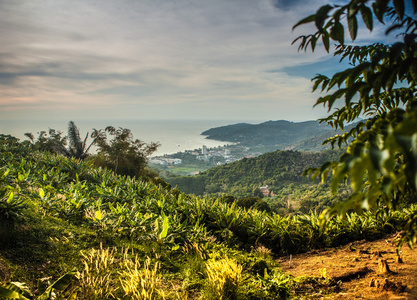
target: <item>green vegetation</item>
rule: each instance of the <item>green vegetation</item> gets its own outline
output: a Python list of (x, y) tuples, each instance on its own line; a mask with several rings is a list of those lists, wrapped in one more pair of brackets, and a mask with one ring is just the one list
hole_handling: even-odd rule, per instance
[(156, 165), (152, 164), (151, 167), (164, 177), (169, 177), (173, 175), (180, 175), (185, 176), (190, 174), (194, 172), (196, 173), (202, 171), (204, 171), (216, 166), (217, 162), (223, 163), (224, 159), (220, 157), (212, 157), (206, 160), (197, 159), (197, 155), (191, 154), (190, 151), (185, 152), (179, 152), (174, 154), (162, 156), (174, 159), (181, 159), (181, 164), (175, 165), (169, 165), (165, 166), (161, 165)]
[[(107, 168), (112, 170), (117, 174), (123, 175), (154, 178), (158, 175), (147, 168), (147, 159), (151, 154), (155, 152), (159, 144), (155, 143), (146, 143), (137, 139), (134, 139), (130, 129), (122, 128), (117, 129), (111, 126), (101, 130), (94, 129), (90, 136), (93, 140), (87, 147), (87, 141), (89, 136), (88, 132), (82, 141), (79, 131), (74, 122), (70, 121), (68, 127), (68, 135), (63, 137), (63, 133), (54, 129), (49, 129), (49, 136), (45, 131), (41, 131), (36, 141), (32, 133), (24, 133), (29, 140), (24, 143), (29, 143), (31, 150), (36, 150), (65, 156), (70, 158), (74, 158), (84, 160), (88, 158), (90, 162), (99, 167)], [(97, 147), (97, 155), (91, 155), (88, 152), (93, 145)], [(107, 136), (112, 136), (113, 138), (109, 140)]]
[[(346, 133), (327, 140), (333, 145), (352, 140), (338, 162), (322, 163), (335, 152), (320, 153), (278, 152), (262, 156), (257, 160), (248, 159), (209, 171), (199, 176), (191, 187), (202, 194), (223, 192), (234, 184), (248, 186), (253, 194), (259, 196), (258, 184), (250, 186), (251, 182), (262, 178), (275, 179), (271, 186), (286, 183), (291, 180), (306, 184), (300, 173), (305, 164), (322, 167), (309, 170), (324, 182), (332, 172), (331, 185), (335, 191), (344, 180), (352, 187), (353, 195), (342, 205), (326, 211), (320, 216), (317, 212), (282, 215), (269, 211), (264, 201), (255, 196), (236, 200), (232, 195), (213, 198), (185, 194), (146, 172), (146, 158), (157, 145), (146, 145), (132, 137), (129, 129), (107, 127), (105, 131), (94, 131), (93, 136), (99, 147), (98, 157), (87, 157), (86, 139), (82, 141), (74, 124), (70, 123), (68, 139), (58, 132), (42, 133), (37, 140), (22, 142), (11, 136), (0, 135), (0, 298), (14, 299), (290, 299), (299, 284), (318, 281), (323, 285), (331, 284), (325, 273), (319, 278), (295, 278), (282, 272), (272, 256), (299, 253), (322, 247), (333, 247), (361, 239), (372, 240), (404, 228), (404, 238), (411, 246), (417, 241), (417, 210), (416, 201), (417, 169), (416, 40), (417, 22), (404, 14), (404, 0), (393, 1), (393, 8), (387, 6), (389, 1), (352, 0), (345, 6), (323, 6), (313, 15), (295, 25), (314, 22), (318, 29), (316, 34), (300, 37), (300, 49), (315, 48), (320, 37), (327, 51), (331, 38), (339, 43), (335, 52), (352, 63), (353, 67), (328, 78), (319, 74), (315, 79), (314, 87), (330, 93), (316, 101), (331, 109), (337, 99), (345, 96), (345, 105), (321, 121), (338, 128), (364, 114), (369, 117)], [(357, 36), (359, 13), (368, 29), (373, 30), (373, 15), (382, 23), (384, 18), (388, 31), (399, 30), (404, 41), (388, 46), (380, 44), (354, 47), (344, 45), (344, 26), (339, 22), (346, 17), (352, 40)], [(216, 180), (223, 179), (222, 186), (207, 181), (208, 174)], [(281, 159), (289, 167), (277, 170), (272, 167), (279, 165)], [(113, 136), (112, 142), (107, 140), (107, 134)], [(284, 188), (275, 192), (288, 193)], [(303, 197), (294, 192), (291, 197)]]
[[(93, 134), (96, 139), (95, 142), (98, 148), (98, 152), (93, 161), (95, 165), (113, 170), (116, 174), (132, 176), (140, 176), (151, 175), (146, 167), (146, 158), (156, 151), (159, 144), (155, 143), (146, 144), (146, 143), (137, 139), (133, 139), (133, 136), (130, 130), (125, 128), (115, 128), (110, 126), (103, 130), (94, 130)], [(108, 140), (107, 134), (114, 137), (109, 142)]]
[[(25, 292), (28, 299), (44, 299), (42, 293), (52, 285), (49, 295), (58, 294), (63, 299), (170, 299), (204, 299), (221, 295), (235, 299), (286, 299), (301, 281), (283, 273), (273, 259), (273, 255), (294, 254), (317, 248), (341, 245), (357, 239), (376, 239), (403, 227), (406, 219), (417, 211), (416, 205), (396, 211), (359, 214), (353, 213), (344, 218), (333, 217), (326, 228), (320, 227), (318, 215), (314, 213), (297, 216), (283, 216), (255, 209), (239, 207), (236, 202), (228, 203), (230, 199), (210, 199), (184, 194), (166, 184), (157, 184), (140, 179), (114, 174), (113, 170), (97, 168), (88, 161), (33, 150), (29, 144), (8, 136), (0, 135), (1, 190), (7, 190), (7, 202), (12, 191), (14, 201), (21, 201), (15, 206), (2, 206), (1, 223), (13, 215), (13, 233), (2, 237), (8, 241), (0, 244), (0, 296), (24, 292), (13, 287), (11, 282), (17, 282), (20, 288), (26, 282)], [(72, 274), (73, 269), (77, 271), (68, 288), (53, 285), (54, 280), (60, 281), (62, 274)], [(216, 261), (227, 262), (242, 274), (229, 274), (226, 269), (214, 272), (220, 266)]]
[(94, 133), (90, 136), (94, 139), (87, 147), (87, 142), (89, 134), (87, 133), (83, 141), (81, 138), (79, 131), (74, 122), (70, 121), (68, 125), (68, 136), (62, 136), (63, 133), (54, 129), (49, 129), (49, 136), (45, 131), (41, 131), (36, 141), (32, 133), (25, 133), (25, 136), (28, 137), (33, 149), (59, 154), (69, 157), (81, 159), (87, 158), (89, 149), (93, 146), (96, 141)]
[[(329, 116), (319, 121), (329, 124), (334, 128), (344, 128), (345, 123), (357, 120), (363, 115), (367, 117), (348, 132), (328, 139), (328, 143), (339, 146), (350, 139), (349, 146), (338, 162), (324, 164), (320, 168), (309, 170), (315, 176), (320, 176), (323, 182), (332, 173), (332, 187), (335, 192), (340, 182), (349, 178), (353, 193), (349, 200), (323, 213), (322, 221), (335, 214), (343, 214), (347, 211), (354, 209), (358, 211), (375, 207), (392, 210), (402, 201), (415, 203), (417, 191), (417, 56), (417, 22), (415, 18), (417, 10), (417, 1), (411, 1), (412, 7), (407, 7), (410, 3), (403, 0), (352, 0), (343, 5), (326, 5), (319, 8), (316, 13), (300, 21), (294, 27), (313, 22), (317, 29), (315, 33), (299, 37), (293, 42), (300, 42), (299, 49), (306, 50), (311, 47), (313, 52), (321, 39), (325, 48), (329, 53), (331, 40), (336, 42), (334, 55), (348, 61), (351, 67), (332, 76), (317, 75), (313, 80), (313, 91), (319, 89), (327, 94), (317, 100), (316, 105), (323, 105), (329, 109)], [(356, 39), (359, 28), (359, 17), (370, 32), (374, 29), (374, 21), (389, 34), (397, 36), (397, 42), (389, 45), (380, 43), (365, 45), (345, 45), (345, 20), (352, 42)], [(417, 215), (411, 215), (405, 227), (404, 241), (408, 241), (410, 246), (417, 242)], [(410, 16), (406, 13), (413, 10), (414, 14)], [(339, 105), (339, 109), (331, 110)]]
[(289, 148), (302, 151), (319, 151), (331, 148), (330, 147), (321, 145), (323, 140), (334, 135), (334, 131), (329, 127), (321, 125), (317, 121), (295, 122), (282, 120), (278, 121), (270, 121), (259, 124), (250, 124), (242, 123), (214, 128), (204, 131), (201, 135), (206, 135), (208, 139), (232, 142), (244, 146), (251, 147), (251, 149), (262, 153)]
[[(334, 203), (346, 198), (349, 194), (348, 187), (344, 185), (338, 195), (333, 195), (330, 190), (328, 184), (320, 185), (313, 183), (303, 175), (304, 170), (311, 166), (319, 166), (325, 162), (335, 160), (340, 155), (341, 151), (332, 151), (328, 150), (321, 152), (277, 151), (264, 154), (255, 158), (245, 158), (239, 161), (213, 168), (194, 176), (176, 177), (172, 176), (165, 179), (173, 186), (177, 186), (181, 191), (198, 195), (206, 195), (217, 197), (227, 194), (232, 195), (237, 198), (244, 198), (258, 196), (268, 202), (268, 206), (277, 212), (284, 213), (297, 211), (308, 212), (312, 210), (320, 211)], [(265, 198), (258, 188), (268, 185), (270, 194)], [(246, 208), (252, 207), (245, 205)]]

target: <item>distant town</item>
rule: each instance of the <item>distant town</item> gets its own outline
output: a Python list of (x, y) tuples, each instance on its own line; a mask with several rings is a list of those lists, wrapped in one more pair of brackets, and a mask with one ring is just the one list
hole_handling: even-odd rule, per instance
[[(167, 170), (173, 173), (177, 173), (183, 175), (194, 175), (209, 168), (229, 163), (240, 160), (244, 158), (252, 158), (264, 153), (253, 150), (252, 152), (250, 147), (242, 146), (238, 144), (234, 144), (230, 145), (220, 146), (212, 148), (207, 148), (205, 144), (200, 148), (192, 150), (188, 150), (174, 154), (152, 157), (149, 161), (150, 164), (157, 169), (162, 169)], [(185, 166), (187, 170), (183, 170)]]

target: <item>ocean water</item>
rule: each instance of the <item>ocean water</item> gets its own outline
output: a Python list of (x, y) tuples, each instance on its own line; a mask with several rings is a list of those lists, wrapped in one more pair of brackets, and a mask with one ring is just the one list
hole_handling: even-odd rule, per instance
[[(73, 120), (80, 131), (81, 138), (84, 138), (87, 132), (91, 133), (92, 128), (99, 129), (103, 129), (108, 126), (127, 128), (131, 130), (134, 138), (141, 140), (147, 143), (152, 142), (158, 142), (161, 144), (153, 156), (168, 154), (172, 154), (180, 151), (197, 149), (205, 145), (209, 148), (228, 144), (223, 142), (206, 139), (201, 133), (206, 130), (215, 127), (238, 123), (237, 121), (217, 120), (110, 120)], [(65, 135), (67, 131), (68, 121), (50, 120), (0, 120), (0, 133), (5, 134), (10, 134), (22, 140), (26, 139), (23, 133), (30, 132), (36, 137), (38, 132), (43, 131), (47, 131), (51, 128), (62, 131)]]

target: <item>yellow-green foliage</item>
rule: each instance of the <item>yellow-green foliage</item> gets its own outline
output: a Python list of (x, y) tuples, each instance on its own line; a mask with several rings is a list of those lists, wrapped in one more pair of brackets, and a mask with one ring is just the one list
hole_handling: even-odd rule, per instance
[(93, 300), (96, 299), (114, 299), (114, 296), (117, 289), (113, 283), (111, 271), (115, 266), (115, 262), (114, 249), (103, 249), (101, 246), (99, 250), (92, 249), (87, 253), (82, 253), (84, 269), (79, 273), (79, 279), (81, 290), (81, 296), (85, 299)]
[(159, 268), (159, 264), (157, 262), (152, 269), (150, 265), (151, 263), (150, 258), (147, 258), (144, 263), (142, 268), (140, 270), (140, 264), (137, 259), (130, 265), (126, 265), (127, 269), (119, 274), (121, 275), (120, 281), (121, 287), (126, 298), (128, 299), (147, 300), (151, 300), (163, 298), (163, 294), (157, 287), (159, 283), (160, 279), (157, 273)]
[(228, 258), (223, 258), (223, 259), (212, 261), (208, 261), (206, 265), (207, 271), (207, 277), (208, 277), (204, 299), (229, 300), (238, 299), (238, 289), (240, 284), (242, 280), (242, 266), (238, 265), (235, 261)]
[(159, 288), (160, 282), (160, 276), (157, 274), (159, 269), (159, 262), (152, 267), (150, 258), (147, 258), (142, 266), (138, 257), (130, 258), (127, 248), (121, 256), (115, 249), (103, 249), (101, 246), (100, 249), (93, 249), (87, 253), (82, 253), (84, 268), (79, 274), (79, 279), (82, 299), (94, 300), (97, 299), (124, 299), (149, 300), (164, 299), (163, 291)]
[(252, 251), (257, 255), (261, 257), (266, 258), (267, 258), (271, 257), (272, 253), (272, 251), (264, 246), (263, 245), (259, 245)]

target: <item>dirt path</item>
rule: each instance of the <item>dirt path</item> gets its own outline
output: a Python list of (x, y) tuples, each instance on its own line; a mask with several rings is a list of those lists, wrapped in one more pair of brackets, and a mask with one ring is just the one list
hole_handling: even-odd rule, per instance
[[(295, 276), (309, 275), (314, 276), (325, 276), (332, 279), (334, 289), (326, 291), (322, 286), (313, 286), (303, 295), (299, 295), (299, 299), (398, 299), (417, 300), (417, 249), (412, 250), (407, 246), (402, 246), (401, 253), (402, 262), (397, 261), (396, 247), (392, 245), (393, 236), (386, 239), (370, 242), (361, 241), (352, 243), (343, 247), (313, 251), (305, 254), (283, 257), (279, 259), (282, 267), (286, 272)], [(386, 273), (380, 273), (384, 265), (385, 260), (389, 269)]]

